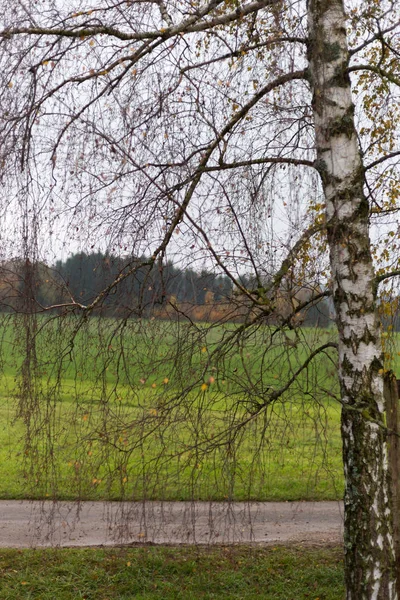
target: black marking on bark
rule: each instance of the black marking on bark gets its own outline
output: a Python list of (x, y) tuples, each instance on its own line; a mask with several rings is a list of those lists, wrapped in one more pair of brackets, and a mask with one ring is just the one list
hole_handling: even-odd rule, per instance
[(329, 139), (338, 135), (345, 134), (350, 140), (354, 134), (355, 136), (354, 117), (354, 105), (351, 106), (341, 117), (334, 120), (327, 126), (326, 131), (325, 137)]
[(332, 62), (339, 59), (341, 55), (341, 48), (339, 43), (335, 42), (331, 43), (324, 41), (322, 45), (322, 57), (324, 62)]
[(336, 87), (345, 88), (350, 85), (350, 78), (349, 74), (347, 70), (347, 59), (346, 61), (336, 66), (334, 74), (330, 81), (331, 87)]

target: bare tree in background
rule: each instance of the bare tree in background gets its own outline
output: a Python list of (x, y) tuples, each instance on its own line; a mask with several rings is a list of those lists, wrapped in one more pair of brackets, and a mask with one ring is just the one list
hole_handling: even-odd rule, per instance
[[(187, 425), (193, 440), (180, 455), (183, 461), (189, 449), (198, 465), (201, 456), (224, 448), (233, 455), (246, 427), (254, 427), (254, 438), (265, 432), (272, 407), (296, 392), (321, 400), (328, 391), (318, 379), (318, 360), (337, 347), (334, 341), (306, 340), (295, 315), (331, 293), (336, 314), (345, 488), (345, 566), (348, 599), (393, 599), (397, 597), (385, 420), (383, 354), (377, 304), (379, 284), (399, 274), (397, 215), (399, 192), (398, 154), (399, 11), (394, 2), (347, 2), (340, 1), (210, 0), (61, 2), (46, 0), (39, 5), (21, 1), (1, 3), (1, 152), (4, 207), (3, 243), (7, 244), (8, 210), (21, 216), (22, 245), (26, 261), (37, 262), (50, 246), (60, 253), (69, 239), (73, 246), (95, 247), (99, 240), (114, 251), (134, 257), (113, 282), (89, 303), (65, 296), (58, 308), (66, 314), (82, 311), (83, 319), (76, 321), (75, 338), (88, 325), (85, 319), (145, 267), (163, 272), (167, 259), (212, 265), (231, 279), (244, 322), (239, 327), (227, 327), (213, 345), (208, 343), (204, 328), (187, 322), (186, 336), (170, 337), (171, 373), (165, 373), (163, 390), (175, 377), (174, 391), (159, 393), (157, 406), (145, 417), (117, 419), (107, 386), (93, 389), (103, 400), (104, 420), (90, 440), (108, 439), (124, 453), (143, 452), (150, 435), (161, 450), (152, 465), (162, 465), (180, 426)], [(128, 367), (132, 364), (149, 373), (144, 354), (156, 370), (155, 339), (147, 323), (140, 350), (119, 347), (115, 394), (122, 383), (139, 397)], [(34, 370), (39, 368), (32, 346), (37, 331), (30, 332), (22, 398), (35, 404)], [(205, 393), (216, 382), (220, 395), (227, 380), (230, 384), (221, 421), (209, 436), (213, 397)], [(127, 423), (141, 433), (137, 446), (124, 443)], [(115, 353), (116, 333), (103, 335), (109, 351)], [(259, 358), (252, 364), (244, 355), (251, 342)], [(42, 310), (31, 293), (25, 313)], [(183, 323), (186, 312), (171, 302), (172, 309)], [(75, 356), (72, 341), (60, 360)], [(36, 427), (21, 408), (33, 436)], [(202, 420), (191, 420), (202, 405)], [(141, 283), (151, 289), (150, 274)], [(278, 369), (279, 384), (269, 378)], [(309, 383), (304, 382), (304, 373), (313, 373)], [(45, 392), (57, 395), (57, 385)], [(273, 318), (274, 328), (262, 327)], [(230, 308), (220, 321), (229, 321)], [(157, 302), (165, 302), (161, 288)]]

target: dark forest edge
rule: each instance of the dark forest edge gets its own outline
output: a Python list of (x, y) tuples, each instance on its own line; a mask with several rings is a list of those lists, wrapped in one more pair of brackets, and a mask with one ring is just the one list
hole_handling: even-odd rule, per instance
[[(191, 268), (179, 268), (170, 261), (162, 265), (148, 266), (145, 258), (121, 257), (100, 251), (92, 253), (78, 252), (63, 261), (58, 259), (52, 266), (42, 262), (31, 263), (28, 259), (16, 258), (0, 263), (0, 312), (44, 312), (50, 310), (61, 313), (65, 304), (71, 309), (71, 303), (89, 305), (122, 274), (129, 271), (136, 262), (137, 267), (132, 275), (123, 279), (91, 312), (97, 315), (121, 318), (151, 316), (162, 319), (175, 319), (183, 316), (195, 321), (220, 322), (243, 322), (251, 310), (248, 299), (244, 299), (227, 276), (204, 268), (199, 271)], [(332, 305), (328, 299), (322, 298), (296, 314), (296, 305), (303, 302), (303, 298), (290, 296), (286, 290), (278, 297), (276, 314), (269, 319), (269, 324), (279, 324), (279, 320), (291, 313), (296, 315), (296, 323), (312, 327), (328, 328), (333, 322)], [(252, 289), (251, 276), (242, 275), (239, 282), (245, 289)]]

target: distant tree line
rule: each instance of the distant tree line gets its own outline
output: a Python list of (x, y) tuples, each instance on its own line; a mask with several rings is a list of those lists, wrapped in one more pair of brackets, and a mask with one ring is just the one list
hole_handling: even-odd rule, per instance
[[(248, 313), (248, 307), (235, 292), (232, 282), (229, 278), (205, 268), (199, 271), (191, 268), (179, 268), (171, 262), (150, 268), (146, 264), (146, 258), (119, 257), (108, 253), (96, 252), (92, 253), (78, 252), (63, 260), (58, 260), (53, 266), (40, 262), (33, 264), (28, 260), (16, 259), (5, 261), (0, 265), (0, 310), (20, 312), (27, 310), (41, 311), (46, 310), (62, 311), (65, 305), (78, 304), (88, 306), (120, 276), (122, 280), (96, 304), (93, 313), (106, 316), (176, 318), (180, 315), (186, 315), (194, 320), (217, 321), (242, 321)], [(306, 326), (328, 327), (331, 323), (332, 311), (328, 301), (323, 299), (301, 313), (300, 322)], [(244, 286), (249, 283), (243, 276)]]

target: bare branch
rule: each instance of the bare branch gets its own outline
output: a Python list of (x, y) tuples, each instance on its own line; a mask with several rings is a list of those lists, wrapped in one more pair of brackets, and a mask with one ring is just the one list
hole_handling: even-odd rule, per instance
[(12, 36), (26, 34), (38, 36), (54, 36), (79, 39), (86, 37), (93, 37), (101, 35), (105, 35), (125, 41), (134, 41), (153, 40), (161, 38), (165, 40), (180, 34), (199, 32), (214, 28), (221, 25), (227, 25), (268, 6), (272, 6), (278, 3), (278, 0), (259, 0), (245, 5), (232, 12), (219, 16), (214, 17), (203, 21), (202, 19), (223, 2), (215, 0), (208, 5), (194, 16), (189, 18), (181, 23), (171, 27), (157, 31), (138, 32), (127, 33), (115, 28), (111, 26), (100, 26), (88, 27), (77, 25), (70, 29), (63, 28), (31, 27), (11, 28), (0, 31), (0, 37), (7, 39)]
[(386, 79), (395, 85), (400, 86), (400, 79), (390, 72), (374, 65), (368, 64), (363, 64), (361, 65), (354, 65), (347, 68), (347, 73), (362, 71), (367, 71), (375, 73), (380, 76)]
[(388, 152), (387, 154), (383, 154), (380, 158), (365, 166), (364, 169), (366, 171), (372, 169), (380, 164), (381, 164), (395, 157), (400, 155), (400, 151), (396, 151), (392, 152)]
[(378, 40), (382, 40), (384, 35), (391, 32), (396, 30), (400, 26), (400, 21), (397, 21), (391, 25), (391, 26), (379, 31), (364, 42), (355, 48), (354, 48), (349, 51), (350, 57), (356, 54), (374, 42)]
[(159, 7), (162, 19), (166, 22), (169, 27), (173, 27), (174, 25), (173, 21), (166, 8), (165, 3), (161, 0), (156, 0)]
[(375, 277), (375, 282), (376, 288), (383, 281), (387, 280), (387, 279), (400, 276), (400, 270), (394, 270), (396, 271), (391, 271), (380, 275)]

